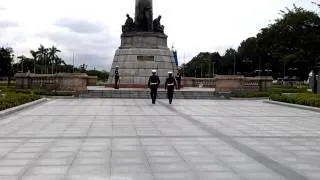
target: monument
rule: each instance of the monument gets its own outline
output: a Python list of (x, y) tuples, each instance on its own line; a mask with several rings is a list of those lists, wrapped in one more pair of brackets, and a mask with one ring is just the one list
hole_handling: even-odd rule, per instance
[(109, 87), (113, 87), (116, 67), (118, 67), (120, 76), (120, 88), (145, 88), (152, 70), (152, 69), (156, 69), (161, 81), (161, 84), (164, 84), (168, 71), (172, 71), (175, 75), (177, 72), (177, 64), (176, 66), (173, 52), (167, 47), (167, 40), (168, 36), (164, 33), (164, 27), (161, 23), (161, 15), (154, 19), (153, 18), (153, 4), (152, 0), (136, 0), (135, 11), (135, 15), (134, 19), (127, 13), (127, 19), (122, 27), (121, 44), (115, 54), (107, 85)]

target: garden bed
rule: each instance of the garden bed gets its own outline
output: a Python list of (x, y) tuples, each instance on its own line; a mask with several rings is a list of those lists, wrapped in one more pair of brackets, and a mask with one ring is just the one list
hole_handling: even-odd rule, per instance
[(239, 98), (250, 98), (265, 97), (267, 98), (274, 94), (278, 94), (279, 95), (283, 93), (306, 93), (307, 91), (307, 87), (291, 87), (287, 86), (289, 87), (282, 86), (284, 87), (278, 86), (276, 86), (267, 91), (257, 92), (235, 92), (231, 94), (232, 97)]
[(270, 99), (274, 101), (284, 102), (287, 103), (303, 105), (308, 106), (316, 107), (320, 108), (320, 94), (302, 93), (296, 93), (294, 94), (274, 94), (270, 96)]
[(30, 102), (37, 100), (41, 97), (40, 96), (32, 94), (19, 93), (2, 91), (0, 93), (0, 111), (10, 108), (14, 107)]
[(30, 102), (40, 99), (41, 96), (70, 96), (74, 95), (74, 92), (59, 92), (43, 90), (16, 90), (16, 88), (12, 86), (10, 87), (4, 86), (0, 86), (0, 111), (10, 108), (14, 107)]

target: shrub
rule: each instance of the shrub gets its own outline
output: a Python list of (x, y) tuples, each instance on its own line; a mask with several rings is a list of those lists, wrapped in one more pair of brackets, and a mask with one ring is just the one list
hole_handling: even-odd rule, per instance
[(32, 94), (16, 93), (12, 93), (8, 92), (10, 93), (5, 93), (1, 94), (0, 101), (0, 110), (3, 110), (17, 106), (39, 99), (41, 97)]
[(300, 87), (282, 86), (276, 86), (266, 91), (258, 92), (235, 92), (231, 94), (232, 97), (241, 98), (247, 98), (264, 97), (268, 97), (272, 95), (277, 94), (279, 95), (283, 93), (305, 93), (307, 92), (307, 88), (304, 86)]
[(318, 94), (319, 95), (308, 93), (299, 93), (297, 94), (274, 94), (270, 96), (271, 99), (275, 101), (277, 101), (289, 103), (303, 105), (309, 106), (318, 107), (320, 108), (320, 95)]
[(241, 98), (251, 98), (264, 97), (268, 97), (272, 94), (269, 92), (246, 92), (248, 93), (242, 92), (236, 92), (231, 94), (232, 97)]

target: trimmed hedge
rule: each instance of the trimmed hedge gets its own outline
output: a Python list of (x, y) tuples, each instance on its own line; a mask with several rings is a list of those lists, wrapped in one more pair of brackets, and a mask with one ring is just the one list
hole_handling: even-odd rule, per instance
[(231, 97), (240, 98), (253, 98), (264, 97), (268, 97), (272, 94), (269, 92), (250, 92), (246, 93), (242, 92), (234, 92), (236, 93), (231, 93)]
[(0, 111), (3, 110), (17, 106), (40, 99), (40, 96), (70, 96), (74, 95), (74, 92), (60, 92), (50, 91), (38, 89), (34, 89), (18, 90), (14, 87), (0, 87)]
[(31, 102), (40, 98), (40, 96), (35, 95), (31, 94), (15, 93), (5, 93), (5, 92), (0, 94), (0, 110), (3, 110), (17, 106), (30, 102)]
[(269, 97), (274, 94), (291, 93), (305, 93), (307, 92), (307, 88), (305, 87), (300, 88), (294, 87), (275, 87), (267, 91), (259, 92), (236, 92), (231, 94), (232, 97), (239, 98), (248, 98), (265, 97)]
[(270, 96), (270, 98), (271, 100), (283, 102), (288, 103), (303, 105), (308, 106), (319, 107), (320, 109), (320, 96), (319, 94), (303, 93), (300, 93), (296, 94), (274, 94)]

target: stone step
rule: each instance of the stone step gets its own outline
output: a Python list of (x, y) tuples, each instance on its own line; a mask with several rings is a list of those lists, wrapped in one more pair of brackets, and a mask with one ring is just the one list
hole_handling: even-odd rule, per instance
[[(80, 95), (80, 97), (85, 98), (119, 98), (138, 99), (149, 99), (150, 97), (150, 91), (146, 90), (116, 90), (90, 90), (86, 93)], [(228, 94), (221, 94), (211, 91), (175, 91), (174, 94), (174, 98), (177, 99), (227, 99), (229, 98)], [(158, 94), (158, 99), (167, 99), (167, 93), (164, 91), (159, 91)]]

